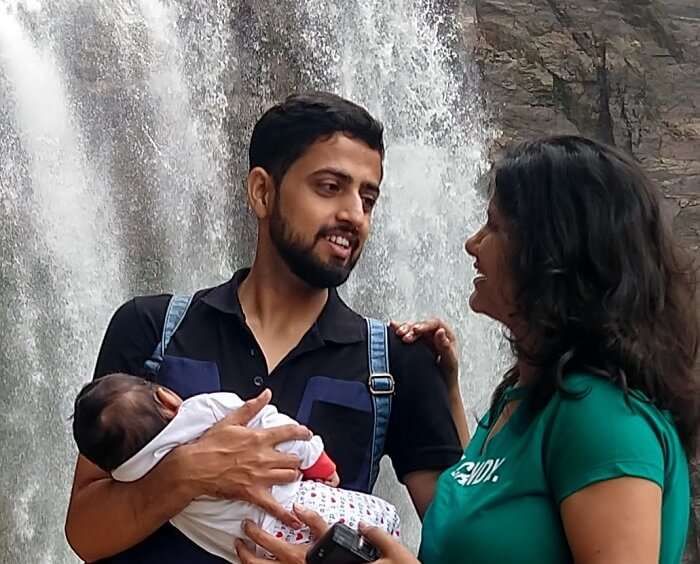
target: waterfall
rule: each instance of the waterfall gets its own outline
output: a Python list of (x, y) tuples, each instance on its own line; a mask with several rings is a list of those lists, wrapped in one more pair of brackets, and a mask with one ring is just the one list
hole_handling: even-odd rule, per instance
[[(65, 563), (77, 561), (64, 540), (63, 525), (76, 451), (69, 432), (72, 401), (80, 385), (90, 379), (103, 331), (113, 310), (131, 295), (167, 291), (188, 291), (224, 280), (234, 269), (250, 262), (255, 232), (243, 196), (247, 144), (254, 120), (268, 105), (297, 89), (329, 89), (365, 106), (386, 125), (386, 174), (368, 248), (342, 293), (357, 310), (387, 319), (409, 319), (438, 314), (453, 321), (462, 342), (464, 392), (469, 414), (482, 410), (499, 367), (494, 325), (468, 313), (467, 298), (472, 272), (461, 244), (483, 215), (483, 202), (475, 189), (489, 135), (477, 95), (474, 70), (460, 32), (457, 3), (422, 0), (53, 0), (0, 1), (0, 320), (0, 429), (2, 440), (0, 511), (0, 563)], [(389, 463), (384, 464), (377, 492), (400, 506), (407, 545), (417, 547), (420, 527), (403, 488), (396, 486)]]

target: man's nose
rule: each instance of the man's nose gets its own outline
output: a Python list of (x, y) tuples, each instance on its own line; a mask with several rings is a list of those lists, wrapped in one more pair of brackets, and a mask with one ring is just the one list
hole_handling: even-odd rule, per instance
[(341, 221), (345, 221), (357, 228), (361, 227), (366, 220), (366, 216), (363, 204), (362, 199), (359, 195), (353, 195), (344, 199), (342, 207), (338, 213), (338, 219)]

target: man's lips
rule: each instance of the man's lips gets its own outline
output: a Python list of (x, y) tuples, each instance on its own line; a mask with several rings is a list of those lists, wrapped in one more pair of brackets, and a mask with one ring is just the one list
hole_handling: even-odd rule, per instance
[(332, 255), (337, 258), (345, 260), (349, 258), (352, 252), (352, 248), (348, 245), (333, 241), (327, 238), (324, 240), (329, 247)]
[(327, 243), (333, 255), (338, 258), (345, 259), (349, 258), (354, 250), (356, 249), (359, 243), (359, 239), (356, 234), (343, 230), (329, 230), (320, 237), (324, 241)]

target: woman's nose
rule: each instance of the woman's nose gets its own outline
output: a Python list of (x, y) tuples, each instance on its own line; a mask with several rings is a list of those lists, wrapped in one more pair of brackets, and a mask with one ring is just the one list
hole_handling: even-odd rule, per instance
[(477, 246), (478, 246), (478, 242), (480, 231), (477, 232), (467, 238), (464, 245), (465, 251), (470, 255), (474, 257), (476, 256)]

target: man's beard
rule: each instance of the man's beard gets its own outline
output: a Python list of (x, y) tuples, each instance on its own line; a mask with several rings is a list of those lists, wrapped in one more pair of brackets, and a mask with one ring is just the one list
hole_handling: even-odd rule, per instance
[(311, 287), (322, 289), (334, 288), (343, 284), (349, 276), (359, 258), (359, 252), (356, 256), (352, 257), (344, 264), (335, 264), (324, 263), (314, 255), (314, 247), (318, 239), (322, 238), (320, 233), (310, 245), (304, 244), (299, 236), (295, 235), (291, 228), (279, 211), (279, 199), (272, 212), (270, 220), (270, 234), (272, 242), (283, 260), (295, 275)]

